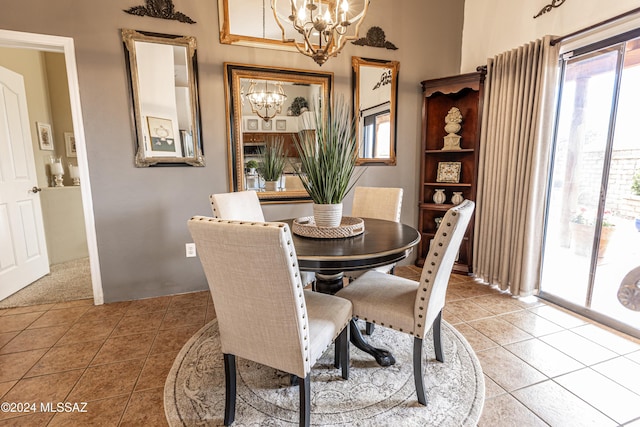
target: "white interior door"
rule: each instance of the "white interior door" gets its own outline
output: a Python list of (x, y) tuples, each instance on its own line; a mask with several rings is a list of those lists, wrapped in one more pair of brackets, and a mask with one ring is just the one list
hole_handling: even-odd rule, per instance
[(0, 66), (0, 301), (50, 272), (40, 200), (37, 185), (34, 157), (23, 76)]

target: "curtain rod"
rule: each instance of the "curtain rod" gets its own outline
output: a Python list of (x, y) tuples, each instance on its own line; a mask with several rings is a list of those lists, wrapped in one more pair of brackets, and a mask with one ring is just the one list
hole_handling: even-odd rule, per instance
[(549, 43), (553, 46), (558, 43), (582, 34), (597, 28), (605, 25), (619, 20), (635, 14), (640, 12), (640, 8), (635, 8), (619, 15), (613, 17), (587, 27), (582, 29), (560, 37), (554, 39)]

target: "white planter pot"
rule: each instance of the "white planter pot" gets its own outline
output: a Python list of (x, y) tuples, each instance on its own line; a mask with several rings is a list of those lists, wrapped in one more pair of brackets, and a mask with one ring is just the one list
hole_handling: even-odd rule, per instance
[(314, 218), (316, 226), (325, 227), (338, 227), (341, 222), (343, 207), (342, 203), (336, 204), (315, 204), (314, 202), (313, 207)]
[(278, 189), (278, 182), (280, 181), (265, 181), (265, 190), (268, 191), (277, 191)]

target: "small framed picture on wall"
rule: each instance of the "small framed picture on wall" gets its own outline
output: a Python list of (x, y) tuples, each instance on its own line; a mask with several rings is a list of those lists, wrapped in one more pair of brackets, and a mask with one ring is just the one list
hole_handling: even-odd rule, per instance
[(66, 156), (69, 157), (77, 157), (75, 138), (73, 133), (71, 132), (65, 132), (64, 135), (66, 152)]
[(51, 125), (47, 123), (37, 122), (37, 128), (39, 144), (41, 150), (45, 150), (52, 151), (54, 150), (53, 137), (51, 127)]

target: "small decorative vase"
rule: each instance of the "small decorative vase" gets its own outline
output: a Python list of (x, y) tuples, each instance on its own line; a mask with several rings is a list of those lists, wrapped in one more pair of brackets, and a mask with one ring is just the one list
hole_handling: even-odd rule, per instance
[(453, 192), (453, 197), (452, 195), (451, 202), (455, 205), (461, 204), (464, 199), (463, 195), (462, 197), (462, 192)]
[(268, 191), (277, 191), (279, 181), (265, 181), (265, 190)]
[(433, 201), (437, 204), (442, 204), (445, 202), (446, 198), (446, 196), (444, 192), (444, 189), (435, 189), (435, 192), (433, 196)]
[(318, 204), (314, 203), (313, 206), (314, 219), (316, 226), (323, 227), (338, 227), (341, 223), (343, 206), (342, 203), (336, 204)]

